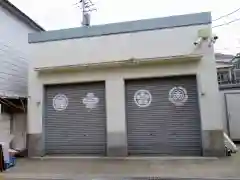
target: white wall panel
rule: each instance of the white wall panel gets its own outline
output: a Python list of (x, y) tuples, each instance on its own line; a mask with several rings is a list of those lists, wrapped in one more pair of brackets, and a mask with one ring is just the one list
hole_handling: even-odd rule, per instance
[(11, 95), (26, 96), (27, 94), (27, 77), (29, 58), (29, 50), (28, 37), (28, 33), (35, 32), (33, 30), (6, 10), (0, 7), (0, 23), (1, 21), (0, 30), (0, 95), (8, 95), (13, 96)]

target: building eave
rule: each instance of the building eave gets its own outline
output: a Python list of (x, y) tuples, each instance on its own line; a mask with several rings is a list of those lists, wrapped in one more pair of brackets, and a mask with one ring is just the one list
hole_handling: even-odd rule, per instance
[(45, 31), (44, 28), (39, 25), (34, 21), (30, 18), (24, 13), (15, 6), (10, 2), (7, 0), (0, 0), (0, 6), (1, 6), (12, 14), (17, 18), (24, 22), (27, 25), (37, 31)]
[(130, 67), (140, 65), (151, 65), (159, 63), (176, 63), (189, 62), (193, 62), (201, 60), (202, 56), (203, 55), (194, 54), (190, 54), (192, 55), (185, 55), (166, 57), (157, 57), (151, 58), (137, 59), (133, 58), (126, 60), (113, 61), (109, 62), (94, 63), (82, 64), (70, 65), (60, 66), (44, 67), (34, 68), (35, 71), (40, 72), (58, 72), (69, 71), (90, 70), (107, 68), (126, 67)]
[(224, 60), (229, 60), (229, 62), (236, 56), (229, 54), (215, 53), (215, 59), (217, 60), (221, 60), (219, 61)]
[(216, 66), (217, 69), (223, 69), (235, 67), (232, 65), (225, 65), (223, 66), (219, 65), (221, 66)]

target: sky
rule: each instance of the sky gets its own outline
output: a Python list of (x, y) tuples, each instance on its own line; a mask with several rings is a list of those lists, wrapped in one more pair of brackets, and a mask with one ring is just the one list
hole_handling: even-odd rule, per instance
[[(164, 0), (150, 0), (146, 1), (132, 0), (92, 0), (97, 10), (91, 13), (91, 24), (93, 25), (135, 20), (153, 18), (201, 12), (211, 11), (213, 20), (219, 17), (234, 11), (240, 7), (240, 0)], [(77, 27), (81, 26), (81, 9), (76, 4), (79, 0), (10, 0), (11, 2), (36, 22), (47, 30), (52, 30)], [(219, 27), (213, 28), (213, 32), (219, 37), (215, 45), (215, 51), (223, 53), (234, 54), (240, 52), (240, 20), (231, 24)], [(238, 18), (240, 18), (240, 9), (239, 11), (229, 16), (213, 22), (213, 26), (223, 24)]]

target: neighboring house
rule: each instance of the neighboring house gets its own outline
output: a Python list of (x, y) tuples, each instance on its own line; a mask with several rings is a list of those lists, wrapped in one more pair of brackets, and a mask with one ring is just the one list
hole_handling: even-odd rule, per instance
[(239, 53), (235, 56), (234, 57), (231, 62), (233, 65), (233, 75), (236, 81), (236, 83), (240, 83), (240, 53)]
[(233, 66), (232, 62), (231, 62), (234, 57), (233, 55), (223, 54), (219, 53), (215, 53), (216, 65), (217, 70), (218, 82), (220, 85), (223, 84), (227, 84), (231, 83), (234, 78), (232, 68), (233, 70)]
[(223, 126), (221, 116), (217, 76), (213, 47), (209, 45), (209, 39), (213, 37), (210, 33), (207, 38), (204, 34), (204, 39), (201, 45), (193, 44), (199, 37), (200, 32), (211, 32), (211, 13), (198, 13), (185, 15), (126, 22), (37, 33), (29, 34), (29, 41), (34, 50), (31, 56), (31, 65), (29, 71), (29, 90), (28, 119), (29, 137), (28, 148), (29, 156), (39, 156), (57, 154), (70, 154), (108, 156), (121, 156), (136, 155), (151, 156), (168, 155), (177, 156), (181, 155), (190, 156), (224, 156)]
[(239, 84), (240, 82), (240, 54), (237, 54), (236, 56), (217, 53), (215, 55), (217, 71), (218, 73), (218, 81), (221, 86), (223, 85), (223, 86), (227, 84)]
[(0, 71), (0, 95), (8, 97), (27, 97), (27, 77), (29, 58), (29, 50), (30, 52), (28, 41), (28, 33), (43, 31), (43, 29), (27, 16), (7, 0), (0, 0), (0, 20), (1, 24), (0, 29), (0, 64), (1, 62)]
[(240, 104), (240, 53), (235, 56), (222, 54), (217, 54), (215, 55), (216, 61), (218, 74), (218, 78), (220, 93), (220, 97), (222, 108), (222, 109), (221, 113), (224, 126), (224, 131), (227, 132), (232, 140), (236, 141), (240, 141), (240, 118), (239, 120), (240, 114), (240, 108), (239, 110)]
[(32, 33), (41, 31), (45, 30), (37, 24), (22, 12), (10, 2), (6, 0), (1, 0), (0, 3), (0, 104), (1, 108), (0, 117), (0, 139), (11, 134), (15, 135), (13, 142), (13, 146), (16, 146), (17, 148), (21, 148), (26, 145), (24, 145), (26, 130), (26, 105), (28, 94), (27, 92), (28, 74), (29, 54), (30, 50), (28, 42), (28, 33)]

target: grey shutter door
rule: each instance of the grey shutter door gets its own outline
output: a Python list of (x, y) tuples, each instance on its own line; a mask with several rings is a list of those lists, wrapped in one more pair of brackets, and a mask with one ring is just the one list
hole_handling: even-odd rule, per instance
[[(105, 155), (106, 149), (106, 123), (105, 100), (105, 85), (102, 81), (101, 83), (76, 84), (66, 85), (62, 85), (46, 86), (45, 91), (45, 119), (44, 123), (45, 139), (45, 148), (46, 154), (65, 154), (88, 155)], [(61, 111), (56, 111), (53, 106), (53, 98), (58, 94), (63, 94), (67, 97), (68, 101), (68, 105), (66, 109)], [(88, 93), (93, 93), (96, 101), (97, 97), (98, 103), (95, 108), (90, 109), (83, 103), (83, 99), (87, 96)]]
[[(156, 79), (134, 80), (126, 81), (126, 109), (128, 141), (128, 149), (129, 155), (189, 155), (197, 156), (201, 155), (201, 130), (197, 91), (196, 78), (191, 76), (187, 76), (183, 77), (177, 77)], [(174, 87), (180, 87), (186, 88), (188, 99), (182, 106), (177, 106), (169, 101), (169, 91)], [(148, 90), (152, 96), (152, 103), (147, 107), (140, 107), (135, 103), (134, 98), (135, 91), (142, 90)]]

